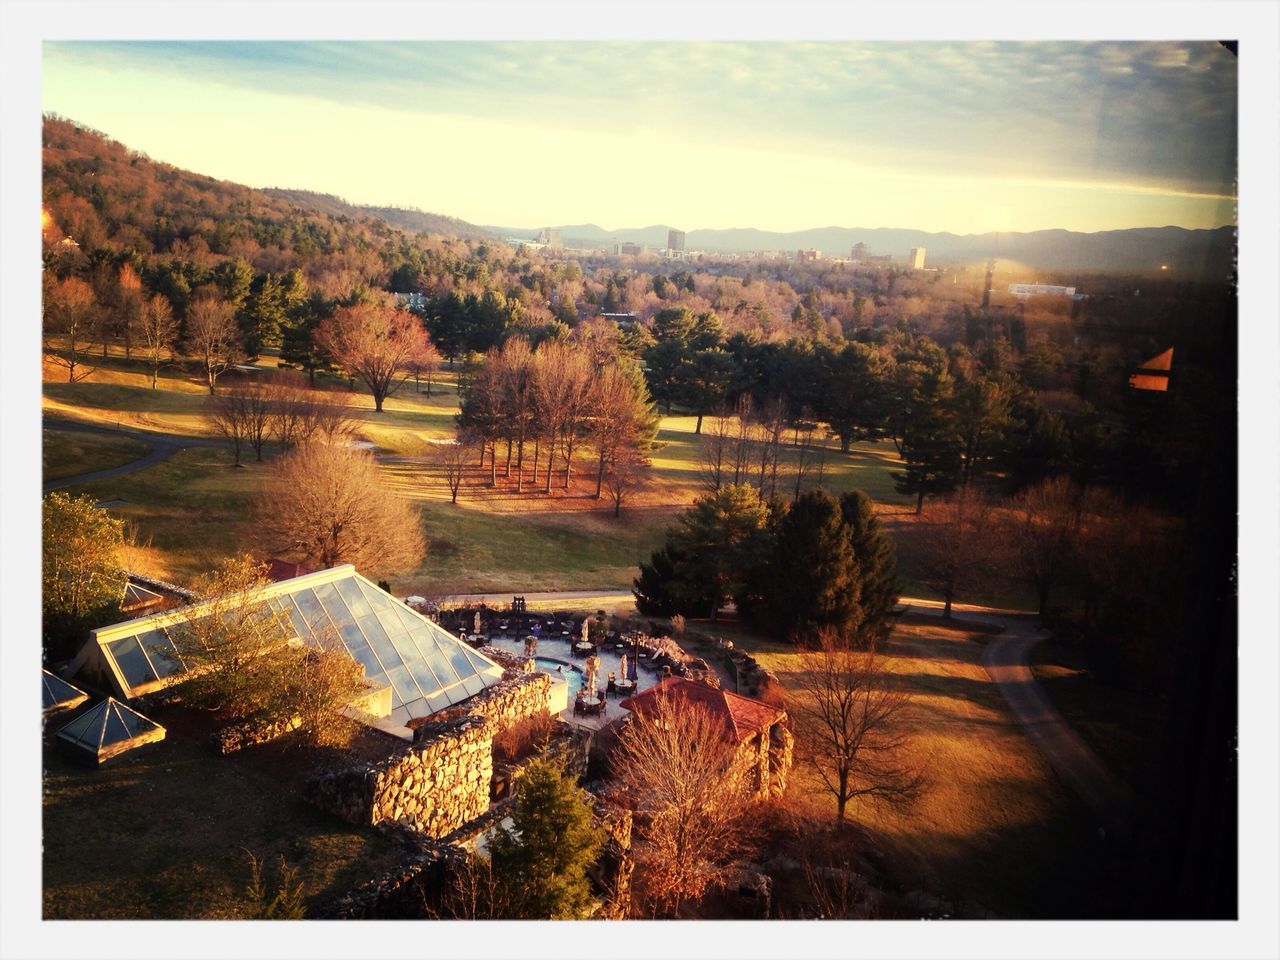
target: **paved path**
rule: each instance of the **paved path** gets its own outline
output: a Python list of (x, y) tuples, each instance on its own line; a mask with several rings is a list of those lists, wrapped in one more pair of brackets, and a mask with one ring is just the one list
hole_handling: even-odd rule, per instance
[(227, 442), (208, 438), (155, 433), (130, 429), (108, 427), (57, 418), (45, 417), (43, 428), (65, 431), (93, 433), (116, 436), (123, 436), (140, 441), (149, 448), (148, 453), (138, 459), (116, 467), (44, 482), (42, 492), (46, 493), (53, 490), (79, 484), (94, 482), (143, 469), (166, 459), (181, 450), (191, 447), (227, 447)]
[[(1048, 636), (1035, 618), (1009, 611), (958, 604), (952, 612), (956, 620), (989, 623), (1003, 630), (985, 645), (982, 654), (982, 666), (997, 685), (1015, 717), (1065, 785), (1081, 799), (1103, 827), (1115, 834), (1127, 830), (1134, 802), (1130, 789), (1107, 769), (1093, 751), (1054, 707), (1035, 678), (1029, 663), (1030, 651), (1035, 644)], [(923, 612), (935, 612), (942, 604), (903, 597), (903, 602)]]

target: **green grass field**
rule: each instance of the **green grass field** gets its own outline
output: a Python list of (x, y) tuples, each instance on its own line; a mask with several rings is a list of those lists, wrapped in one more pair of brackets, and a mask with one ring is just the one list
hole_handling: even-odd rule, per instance
[(127, 436), (115, 436), (51, 429), (44, 429), (43, 434), (42, 459), (44, 480), (57, 480), (119, 466), (145, 456), (148, 449), (145, 444)]

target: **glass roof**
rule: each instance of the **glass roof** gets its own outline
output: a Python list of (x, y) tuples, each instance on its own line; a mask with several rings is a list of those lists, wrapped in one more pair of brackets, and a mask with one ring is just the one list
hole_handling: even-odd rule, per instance
[[(427, 620), (349, 568), (344, 574), (318, 583), (314, 575), (299, 577), (299, 586), (285, 593), (272, 593), (267, 602), (273, 612), (287, 614), (297, 637), (312, 646), (318, 646), (322, 637), (338, 637), (347, 653), (363, 665), (367, 679), (392, 688), (392, 719), (403, 724), (458, 703), (502, 679), (502, 667), (478, 653), (434, 623)], [(137, 620), (134, 633), (102, 642), (103, 652), (117, 667), (131, 690), (187, 670), (171, 638), (186, 622), (163, 623), (172, 619), (171, 612)]]
[(46, 709), (84, 699), (87, 695), (83, 691), (47, 670), (43, 670), (42, 698), (43, 696), (42, 709)]
[(59, 731), (59, 736), (83, 748), (95, 753), (106, 747), (121, 743), (160, 728), (157, 724), (121, 703), (109, 697), (70, 722)]

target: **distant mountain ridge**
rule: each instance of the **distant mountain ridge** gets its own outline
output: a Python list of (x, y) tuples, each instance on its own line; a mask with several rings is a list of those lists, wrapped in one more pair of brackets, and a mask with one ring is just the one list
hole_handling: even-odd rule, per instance
[[(826, 256), (849, 257), (854, 244), (865, 243), (870, 254), (904, 258), (912, 247), (926, 248), (926, 265), (943, 261), (973, 261), (994, 257), (1048, 270), (1096, 270), (1150, 272), (1164, 265), (1181, 276), (1228, 277), (1234, 264), (1236, 233), (1234, 226), (1194, 230), (1171, 226), (1127, 229), (1087, 233), (1059, 230), (958, 235), (953, 233), (889, 228), (848, 228), (832, 226), (793, 232), (778, 232), (747, 228), (689, 230), (686, 235), (686, 249), (730, 253), (816, 249)], [(658, 225), (609, 231), (595, 224), (560, 225), (561, 240), (568, 246), (606, 247), (615, 241), (637, 243), (650, 248), (665, 248), (670, 227)], [(488, 232), (504, 237), (535, 237), (538, 229), (486, 226)]]

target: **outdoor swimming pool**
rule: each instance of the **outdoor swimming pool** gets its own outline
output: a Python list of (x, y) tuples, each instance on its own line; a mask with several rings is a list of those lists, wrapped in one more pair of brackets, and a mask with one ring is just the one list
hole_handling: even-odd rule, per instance
[(538, 670), (557, 678), (564, 678), (568, 685), (568, 697), (571, 705), (578, 692), (581, 688), (585, 679), (584, 675), (576, 666), (548, 658), (540, 657), (535, 657), (535, 663)]

